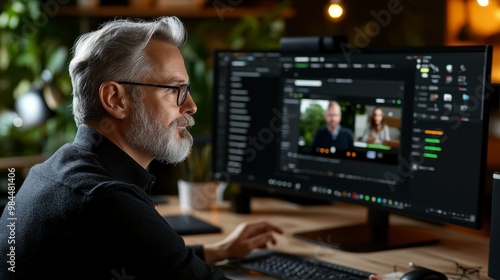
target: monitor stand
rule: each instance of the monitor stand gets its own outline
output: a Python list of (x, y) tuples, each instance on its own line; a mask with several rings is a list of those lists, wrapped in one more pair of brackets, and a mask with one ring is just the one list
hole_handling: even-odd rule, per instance
[(345, 251), (356, 252), (369, 252), (409, 247), (433, 244), (437, 243), (438, 239), (430, 234), (420, 231), (414, 227), (406, 225), (389, 225), (389, 214), (387, 211), (371, 209), (369, 207), (367, 223), (341, 227), (295, 233), (294, 237), (307, 241)]
[(242, 214), (250, 214), (251, 212), (251, 198), (252, 194), (251, 193), (247, 188), (242, 186), (239, 192), (232, 195), (230, 207), (230, 210), (235, 213)]

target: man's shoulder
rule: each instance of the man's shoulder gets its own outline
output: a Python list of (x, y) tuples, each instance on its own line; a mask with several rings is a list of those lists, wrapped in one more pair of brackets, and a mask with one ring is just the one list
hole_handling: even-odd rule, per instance
[(324, 133), (328, 134), (331, 134), (328, 129), (329, 128), (323, 127), (319, 128), (316, 132), (316, 134), (326, 134)]
[(344, 127), (340, 127), (339, 133), (345, 133), (351, 135), (353, 134), (353, 131), (349, 128)]
[(63, 168), (59, 171), (61, 171), (82, 166), (94, 165), (98, 165), (96, 155), (89, 151), (78, 146), (74, 142), (65, 144), (52, 154), (47, 160), (39, 164), (35, 167), (46, 170), (49, 169)]
[(91, 186), (107, 180), (113, 180), (110, 175), (102, 166), (98, 157), (94, 154), (84, 150), (71, 143), (64, 145), (60, 148), (45, 161), (32, 167), (29, 172), (25, 182), (26, 185), (33, 184), (39, 184), (48, 187), (64, 187), (72, 189), (80, 188), (80, 191), (85, 192), (85, 189), (80, 187), (87, 185)]

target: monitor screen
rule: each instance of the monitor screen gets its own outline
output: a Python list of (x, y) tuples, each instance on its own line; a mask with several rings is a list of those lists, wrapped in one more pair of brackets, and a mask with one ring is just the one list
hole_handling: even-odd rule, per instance
[[(314, 241), (325, 240), (333, 236), (348, 236), (354, 240), (327, 241), (332, 247), (352, 251), (370, 251), (436, 242), (432, 237), (423, 236), (412, 240), (394, 240), (396, 236), (408, 234), (388, 224), (388, 213), (397, 213), (436, 222), (452, 224), (472, 228), (481, 228), (481, 208), (484, 186), (489, 111), (486, 105), (490, 91), (491, 46), (469, 46), (465, 47), (431, 47), (353, 50), (336, 53), (304, 53), (272, 51), (215, 51), (214, 91), (213, 171), (216, 177), (223, 177), (246, 188), (332, 201), (340, 201), (368, 206), (369, 212), (367, 224), (358, 226), (335, 233), (330, 229), (297, 233), (296, 237)], [(364, 241), (356, 240), (352, 231), (377, 232)], [(411, 229), (408, 235), (417, 236)]]

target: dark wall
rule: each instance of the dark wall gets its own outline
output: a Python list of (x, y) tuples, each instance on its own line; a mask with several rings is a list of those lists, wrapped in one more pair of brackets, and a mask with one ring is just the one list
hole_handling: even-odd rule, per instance
[(344, 17), (340, 22), (329, 21), (325, 16), (325, 6), (327, 0), (321, 1), (315, 0), (311, 1), (293, 0), (293, 6), (297, 14), (293, 19), (287, 20), (286, 30), (287, 36), (346, 35), (350, 44), (356, 44), (360, 47), (373, 47), (410, 45), (414, 46), (427, 45), (442, 45), (444, 41), (444, 34), (446, 19), (446, 1), (423, 0), (419, 1), (403, 0), (357, 0), (341, 1), (345, 8)]

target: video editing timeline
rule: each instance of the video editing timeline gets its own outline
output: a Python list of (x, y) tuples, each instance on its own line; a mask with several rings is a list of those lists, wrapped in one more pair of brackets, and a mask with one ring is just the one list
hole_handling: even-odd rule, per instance
[[(340, 54), (297, 54), (270, 52), (219, 52), (215, 70), (216, 105), (213, 166), (215, 173), (224, 173), (234, 182), (274, 192), (294, 193), (302, 196), (350, 202), (394, 211), (472, 227), (477, 226), (478, 204), (472, 200), (479, 198), (484, 164), (486, 123), (483, 105), (484, 84), (488, 78), (488, 53), (483, 49), (454, 49), (438, 50), (425, 48), (382, 51), (367, 51), (351, 56)], [(316, 110), (324, 112), (330, 100), (338, 101), (342, 110), (341, 126), (351, 130), (354, 138), (351, 148), (328, 147), (312, 148), (313, 124), (306, 117)], [(382, 108), (390, 131), (390, 141), (376, 144), (363, 141), (361, 137), (374, 108)], [(316, 123), (316, 127), (324, 124), (320, 117)], [(462, 164), (464, 157), (469, 162)]]

